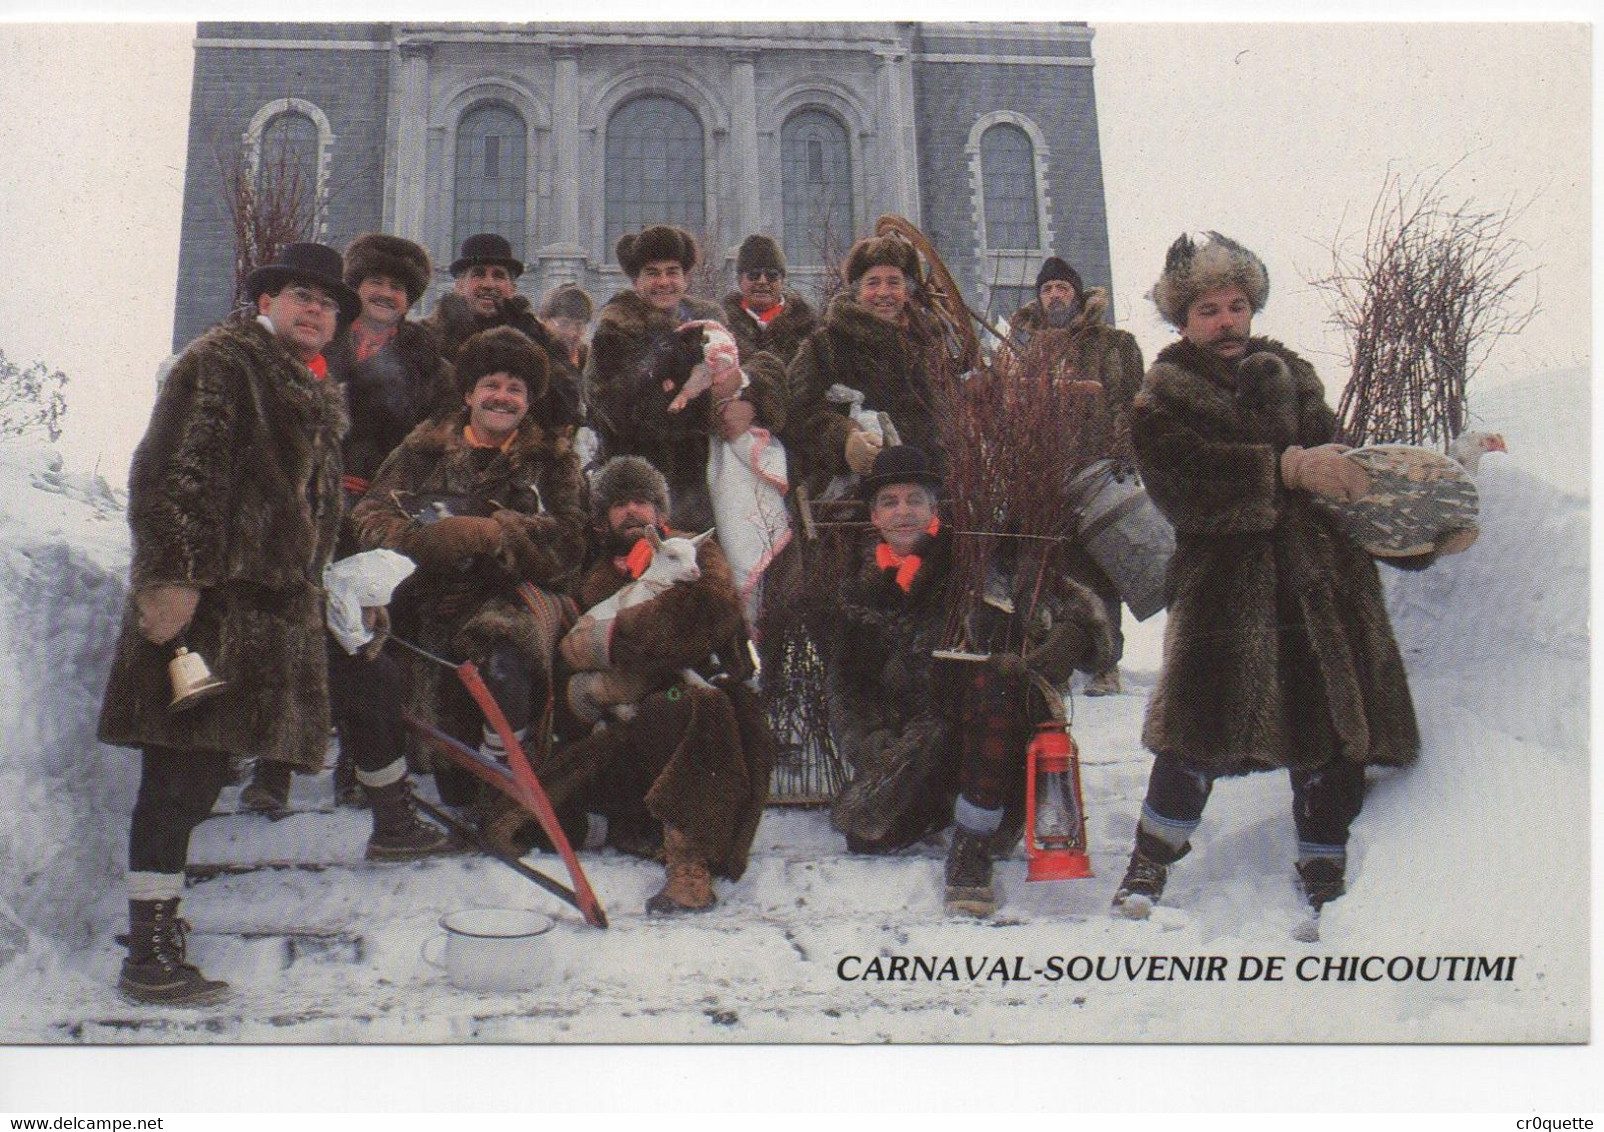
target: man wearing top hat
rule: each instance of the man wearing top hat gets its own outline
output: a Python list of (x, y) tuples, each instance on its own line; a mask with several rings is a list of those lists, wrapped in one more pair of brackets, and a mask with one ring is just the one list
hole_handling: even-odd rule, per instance
[(505, 325), (527, 335), (548, 357), (550, 378), (545, 393), (529, 411), (544, 428), (577, 427), (582, 421), (578, 372), (570, 363), (568, 350), (556, 339), (536, 315), (528, 297), (517, 292), (517, 281), (525, 270), (525, 264), (514, 256), (508, 239), (492, 232), (472, 235), (462, 242), (459, 257), (448, 267), (454, 281), (452, 291), (443, 295), (432, 314), (422, 322), (436, 333), (439, 346), (446, 359), (454, 362), (462, 345), (473, 335)]
[[(132, 536), (130, 591), (97, 729), (101, 742), (141, 749), (142, 776), (132, 816), (129, 849), (130, 932), (119, 988), (133, 1000), (150, 1003), (190, 1004), (217, 1000), (227, 989), (186, 961), (184, 925), (177, 915), (191, 831), (211, 810), (236, 758), (277, 760), (309, 770), (322, 767), (330, 724), (322, 574), (333, 553), (342, 509), (340, 443), (348, 425), (342, 390), (326, 377), (325, 347), (360, 312), (360, 298), (343, 282), (341, 256), (324, 245), (298, 242), (246, 279), (250, 306), (190, 344), (165, 380), (130, 469), (128, 513)], [(227, 687), (204, 703), (175, 712), (168, 668), (179, 645), (201, 655)]]

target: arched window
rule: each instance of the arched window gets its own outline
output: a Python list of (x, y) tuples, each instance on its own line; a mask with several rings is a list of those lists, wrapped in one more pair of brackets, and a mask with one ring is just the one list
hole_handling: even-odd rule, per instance
[(464, 113), (457, 128), (453, 231), (456, 248), (470, 235), (489, 232), (507, 237), (517, 255), (525, 242), (527, 181), (526, 172), (526, 125), (521, 115), (502, 103), (483, 103)]
[(262, 128), (255, 157), (254, 188), (262, 205), (290, 214), (310, 216), (317, 210), (318, 179), (320, 150), (319, 131), (315, 122), (305, 114), (292, 110), (276, 114)]
[(678, 101), (658, 96), (646, 96), (630, 100), (614, 112), (608, 121), (605, 156), (605, 239), (609, 254), (620, 236), (652, 224), (675, 224), (699, 235), (705, 227), (705, 178), (703, 128), (695, 113)]
[(985, 227), (985, 244), (988, 249), (1036, 249), (1042, 247), (1037, 202), (1035, 156), (1030, 138), (1023, 129), (1011, 124), (1000, 123), (987, 128), (981, 139), (980, 148)]
[(850, 146), (846, 128), (833, 116), (820, 110), (804, 110), (785, 121), (781, 133), (783, 231), (784, 249), (788, 262), (814, 266), (840, 255), (853, 241), (853, 208)]

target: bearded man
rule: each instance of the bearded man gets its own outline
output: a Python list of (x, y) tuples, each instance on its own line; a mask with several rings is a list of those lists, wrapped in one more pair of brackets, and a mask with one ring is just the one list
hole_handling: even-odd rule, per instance
[(495, 233), (480, 233), (463, 240), (458, 258), (449, 267), (454, 289), (442, 296), (433, 313), (423, 322), (436, 334), (443, 356), (454, 362), (463, 344), (475, 334), (505, 325), (524, 334), (547, 355), (548, 373), (545, 390), (530, 409), (545, 430), (579, 426), (582, 422), (578, 372), (569, 363), (568, 352), (535, 315), (528, 297), (518, 292), (517, 281), (525, 272), (525, 264), (514, 256), (508, 239)]
[(945, 467), (931, 402), (930, 366), (943, 362), (941, 338), (933, 321), (911, 302), (920, 275), (917, 254), (910, 244), (894, 236), (864, 238), (852, 247), (842, 268), (848, 288), (831, 300), (821, 325), (803, 342), (788, 370), (789, 406), (787, 427), (780, 433), (792, 460), (792, 483), (806, 482), (810, 493), (819, 496), (835, 475), (868, 474), (882, 441), (852, 420), (843, 404), (826, 397), (832, 385), (841, 384), (864, 395), (864, 409), (888, 413), (904, 442), (926, 452), (939, 478)]
[[(1026, 368), (1046, 366), (1054, 376), (1076, 382), (1085, 411), (1079, 415), (1074, 435), (1063, 437), (1064, 451), (1073, 455), (1065, 471), (1070, 476), (1095, 462), (1108, 460), (1117, 479), (1133, 474), (1135, 463), (1129, 428), (1130, 407), (1142, 383), (1144, 367), (1139, 345), (1131, 334), (1107, 325), (1108, 296), (1105, 288), (1086, 289), (1077, 271), (1057, 256), (1046, 258), (1036, 278), (1037, 300), (1019, 310), (1009, 324), (1010, 336), (1020, 348), (1003, 351), (1004, 362)], [(1114, 641), (1112, 663), (1107, 670), (1096, 674), (1085, 685), (1085, 695), (1097, 697), (1121, 692), (1118, 664), (1123, 652), (1122, 601), (1118, 588), (1079, 541), (1070, 544), (1066, 568), (1074, 578), (1090, 587), (1103, 603)]]
[[(658, 469), (669, 482), (676, 528), (700, 531), (715, 525), (707, 478), (710, 436), (733, 440), (757, 425), (776, 432), (784, 422), (784, 396), (777, 374), (742, 370), (720, 306), (688, 295), (689, 273), (698, 262), (699, 250), (693, 235), (677, 227), (658, 224), (620, 238), (615, 248), (618, 262), (632, 284), (603, 305), (593, 333), (585, 377), (585, 392), (590, 424), (598, 436), (601, 459), (637, 454)], [(703, 332), (703, 357), (730, 359), (715, 372), (706, 402), (700, 397), (678, 412), (671, 411), (676, 359), (683, 345), (675, 331), (691, 320), (711, 323)]]
[[(1269, 275), (1259, 256), (1215, 232), (1199, 243), (1184, 234), (1172, 245), (1150, 297), (1182, 338), (1160, 352), (1132, 409), (1132, 435), (1146, 491), (1176, 529), (1163, 667), (1144, 722), (1143, 743), (1155, 756), (1129, 867), (1113, 901), (1117, 914), (1145, 918), (1164, 890), (1170, 866), (1186, 855), (1216, 778), (1284, 768), (1291, 778), (1299, 880), (1311, 914), (1343, 894), (1350, 825), (1362, 809), (1366, 766), (1410, 766), (1419, 754), (1420, 738), (1401, 656), (1391, 630), (1376, 565), (1314, 498), (1351, 501), (1369, 492), (1368, 475), (1332, 442), (1337, 425), (1313, 366), (1279, 342), (1252, 335), (1252, 319), (1269, 297)], [(1427, 556), (1388, 563), (1415, 569), (1469, 544), (1454, 539)]]
[[(296, 243), (247, 277), (250, 307), (189, 345), (163, 384), (129, 474), (130, 591), (98, 725), (99, 741), (141, 750), (141, 781), (130, 824), (128, 860), (129, 937), (118, 988), (136, 1003), (188, 1005), (217, 1001), (228, 989), (187, 961), (184, 924), (177, 916), (191, 832), (211, 811), (237, 757), (273, 760), (312, 770), (322, 767), (330, 723), (325, 646), (323, 571), (332, 556), (342, 511), (339, 445), (347, 426), (342, 390), (327, 378), (323, 350), (360, 309), (360, 299), (342, 282), (340, 255), (322, 244)], [(227, 686), (204, 703), (174, 712), (167, 665), (181, 645), (204, 657)], [(375, 797), (375, 817), (403, 803)]]
[[(630, 852), (661, 853), (667, 870), (664, 887), (647, 901), (647, 912), (665, 915), (706, 910), (716, 903), (710, 877), (741, 878), (767, 795), (775, 748), (756, 695), (749, 688), (741, 602), (727, 560), (716, 542), (708, 538), (697, 548), (698, 575), (601, 621), (586, 614), (563, 640), (562, 657), (573, 673), (614, 672), (651, 691), (634, 703), (633, 718), (584, 735), (593, 714), (573, 679), (565, 704), (573, 713), (566, 722), (575, 740), (559, 745), (537, 770), (555, 806), (582, 843), (595, 847), (609, 842)], [(644, 533), (654, 527), (662, 538), (671, 538), (669, 485), (662, 475), (642, 458), (627, 456), (610, 460), (594, 477), (591, 493), (597, 548), (580, 588), (581, 605), (587, 610), (615, 594), (649, 568), (653, 551)], [(697, 670), (699, 679), (687, 680), (686, 669)]]

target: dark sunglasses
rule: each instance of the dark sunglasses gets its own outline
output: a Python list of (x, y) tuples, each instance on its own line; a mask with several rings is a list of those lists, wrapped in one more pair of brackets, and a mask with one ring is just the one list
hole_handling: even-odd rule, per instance
[(744, 278), (748, 281), (753, 282), (766, 281), (771, 282), (780, 280), (784, 277), (784, 273), (774, 269), (758, 269), (744, 272)]

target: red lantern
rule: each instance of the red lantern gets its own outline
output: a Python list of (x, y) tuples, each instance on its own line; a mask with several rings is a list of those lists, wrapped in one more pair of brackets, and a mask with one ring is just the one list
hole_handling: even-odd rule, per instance
[(1076, 747), (1064, 721), (1041, 722), (1027, 752), (1026, 844), (1028, 860), (1027, 881), (1079, 879), (1093, 876), (1086, 850), (1085, 823)]

